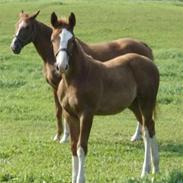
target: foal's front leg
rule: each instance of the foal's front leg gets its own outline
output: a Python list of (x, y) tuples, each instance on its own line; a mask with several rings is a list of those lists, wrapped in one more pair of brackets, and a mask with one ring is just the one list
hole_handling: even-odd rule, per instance
[(88, 147), (88, 141), (92, 124), (93, 119), (93, 115), (89, 112), (84, 112), (80, 117), (80, 133), (77, 148), (77, 153), (79, 161), (79, 163), (77, 181), (76, 183), (85, 183), (85, 170), (84, 172), (85, 157), (87, 153)]
[[(68, 141), (69, 133), (69, 128), (67, 123), (64, 119), (64, 127), (63, 129), (62, 118), (62, 108), (59, 101), (57, 94), (57, 90), (52, 91), (54, 92), (54, 96), (56, 111), (57, 127), (57, 133), (54, 138), (54, 141), (59, 141), (60, 143), (64, 143)], [(63, 132), (63, 136), (61, 139), (61, 135)]]
[(64, 116), (68, 123), (70, 130), (71, 143), (72, 159), (72, 183), (76, 183), (77, 179), (78, 173), (79, 162), (77, 154), (77, 145), (79, 136), (80, 128), (79, 120), (77, 118), (73, 117), (70, 115), (65, 111), (64, 112)]

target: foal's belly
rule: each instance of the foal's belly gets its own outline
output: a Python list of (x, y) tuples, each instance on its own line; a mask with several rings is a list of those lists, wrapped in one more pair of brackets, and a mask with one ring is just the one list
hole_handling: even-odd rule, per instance
[(134, 87), (130, 89), (126, 89), (125, 91), (118, 92), (120, 91), (116, 92), (115, 91), (110, 93), (105, 91), (98, 105), (96, 112), (97, 115), (106, 115), (115, 114), (120, 112), (124, 110), (124, 109), (129, 107), (132, 103), (136, 97), (136, 88)]

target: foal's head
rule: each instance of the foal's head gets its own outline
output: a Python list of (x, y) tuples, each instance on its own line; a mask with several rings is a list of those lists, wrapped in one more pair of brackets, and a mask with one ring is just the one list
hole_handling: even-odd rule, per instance
[(56, 56), (56, 65), (57, 69), (61, 72), (66, 72), (69, 68), (69, 60), (72, 55), (72, 53), (74, 42), (74, 35), (73, 30), (76, 23), (75, 15), (72, 12), (69, 17), (68, 22), (64, 21), (58, 21), (57, 17), (55, 13), (52, 13), (51, 20), (52, 25), (54, 28), (52, 34), (51, 39), (53, 46), (54, 52)]
[(19, 19), (16, 25), (16, 32), (11, 44), (11, 46), (10, 46), (12, 50), (15, 54), (19, 54), (22, 48), (29, 43), (33, 41), (34, 41), (36, 33), (36, 29), (34, 25), (35, 19), (39, 13), (39, 11), (36, 13), (30, 16), (22, 11), (19, 16)]

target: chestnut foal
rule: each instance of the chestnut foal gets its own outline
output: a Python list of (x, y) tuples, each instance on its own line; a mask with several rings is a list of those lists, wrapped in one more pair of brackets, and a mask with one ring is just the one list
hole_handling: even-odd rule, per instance
[(145, 152), (144, 159), (141, 177), (150, 172), (152, 159), (153, 173), (159, 172), (159, 161), (158, 148), (155, 137), (155, 126), (153, 116), (156, 104), (156, 100), (159, 84), (159, 72), (156, 66), (149, 58), (134, 53), (130, 53), (115, 58), (103, 63), (94, 59), (86, 54), (80, 44), (77, 38), (75, 38), (73, 31), (75, 24), (75, 17), (73, 13), (70, 14), (68, 26), (61, 31), (58, 35), (59, 48), (56, 57), (56, 66), (61, 74), (62, 78), (58, 88), (58, 95), (63, 111), (64, 116), (69, 125), (71, 138), (72, 162), (72, 183), (84, 183), (85, 181), (84, 171), (85, 157), (87, 153), (88, 141), (94, 115), (109, 115), (118, 113), (128, 107), (134, 114), (143, 127)]
[[(148, 45), (143, 42), (137, 40), (126, 38), (125, 39), (121, 39), (113, 41), (107, 43), (89, 44), (89, 45), (78, 39), (77, 39), (79, 42), (81, 46), (87, 54), (92, 56), (94, 58), (103, 62), (121, 55), (123, 55), (127, 53), (137, 53), (141, 55), (145, 56), (153, 60), (153, 54), (151, 49)], [(62, 28), (67, 27), (68, 27), (68, 23), (66, 20), (62, 19), (58, 20), (58, 18), (54, 11), (51, 16), (51, 23), (54, 28), (52, 36), (52, 41), (55, 54), (57, 53), (59, 46), (57, 39), (54, 39), (58, 37), (56, 36), (61, 32)], [(138, 121), (138, 124), (135, 132), (131, 139), (132, 142), (141, 139), (141, 125)]]

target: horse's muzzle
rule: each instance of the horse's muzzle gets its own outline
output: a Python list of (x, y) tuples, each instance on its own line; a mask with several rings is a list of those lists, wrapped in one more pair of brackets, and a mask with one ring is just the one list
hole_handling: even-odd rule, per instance
[(18, 43), (18, 41), (14, 40), (13, 40), (10, 46), (10, 47), (14, 54), (19, 54), (21, 51), (22, 46), (21, 48), (21, 44)]

